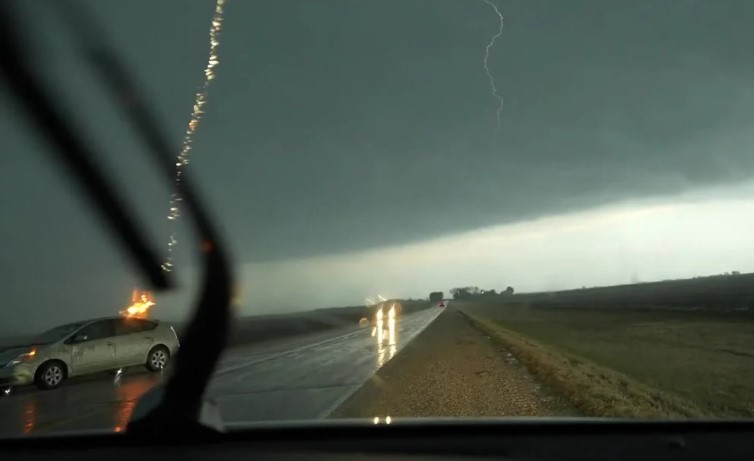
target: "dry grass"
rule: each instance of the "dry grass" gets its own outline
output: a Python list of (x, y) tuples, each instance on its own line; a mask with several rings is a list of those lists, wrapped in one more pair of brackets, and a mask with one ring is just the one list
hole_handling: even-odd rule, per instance
[(568, 399), (577, 410), (586, 416), (652, 418), (680, 418), (712, 416), (691, 402), (652, 387), (617, 371), (604, 367), (557, 347), (549, 346), (503, 326), (501, 322), (488, 319), (481, 315), (466, 310), (466, 314), (478, 328), (490, 336), (498, 340), (523, 363), (532, 374)]

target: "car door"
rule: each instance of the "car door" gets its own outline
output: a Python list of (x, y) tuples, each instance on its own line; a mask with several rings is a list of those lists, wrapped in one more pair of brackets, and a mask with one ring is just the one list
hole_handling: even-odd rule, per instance
[(118, 357), (123, 363), (123, 366), (130, 366), (144, 364), (148, 352), (155, 340), (155, 329), (157, 324), (148, 320), (133, 318), (121, 318), (116, 321), (116, 335), (115, 339)]
[(114, 341), (115, 331), (114, 321), (110, 319), (103, 319), (92, 323), (79, 331), (71, 338), (72, 356), (72, 369), (76, 375), (107, 370), (118, 367), (118, 363), (116, 345)]

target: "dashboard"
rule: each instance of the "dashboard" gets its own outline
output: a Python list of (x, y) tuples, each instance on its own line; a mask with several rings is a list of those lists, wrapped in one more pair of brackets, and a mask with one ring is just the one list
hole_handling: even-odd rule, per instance
[(121, 435), (72, 435), (8, 440), (0, 441), (0, 457), (5, 460), (24, 461), (62, 460), (91, 461), (205, 460), (279, 460), (421, 460), (425, 459), (464, 460), (498, 459), (523, 460), (641, 460), (754, 460), (754, 422), (624, 422), (618, 421), (554, 422), (522, 421), (500, 422), (416, 422), (372, 425), (366, 424), (330, 423), (229, 427), (226, 433), (205, 437), (189, 437), (178, 434), (144, 437)]

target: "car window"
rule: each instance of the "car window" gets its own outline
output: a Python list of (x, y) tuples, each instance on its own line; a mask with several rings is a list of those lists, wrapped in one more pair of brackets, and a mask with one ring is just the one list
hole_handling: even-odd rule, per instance
[(115, 321), (115, 334), (118, 335), (137, 333), (154, 329), (157, 325), (156, 323), (141, 319), (129, 318), (123, 318)]
[(36, 344), (50, 344), (61, 340), (82, 326), (85, 322), (76, 322), (57, 327), (47, 331), (34, 338), (33, 343)]
[(79, 336), (80, 334), (86, 335), (88, 341), (106, 338), (114, 335), (115, 331), (114, 326), (114, 320), (101, 320), (94, 323), (86, 327), (79, 332)]

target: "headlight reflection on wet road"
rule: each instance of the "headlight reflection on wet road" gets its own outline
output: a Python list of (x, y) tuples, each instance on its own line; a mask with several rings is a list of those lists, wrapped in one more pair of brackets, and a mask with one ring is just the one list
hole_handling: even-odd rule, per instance
[(23, 434), (30, 434), (34, 431), (36, 427), (37, 415), (37, 403), (36, 398), (32, 398), (27, 401), (24, 407), (24, 423)]
[[(395, 305), (392, 304), (386, 315), (381, 307), (377, 312), (376, 317), (376, 325), (373, 331), (372, 336), (376, 337), (377, 347), (377, 368), (381, 367), (389, 360), (393, 358), (397, 350), (396, 319), (396, 314)], [(385, 316), (387, 316), (387, 322), (385, 322)]]
[[(28, 435), (52, 432), (56, 431), (66, 424), (75, 423), (83, 427), (96, 426), (111, 428), (116, 432), (123, 432), (139, 399), (145, 392), (164, 381), (160, 373), (154, 374), (140, 373), (128, 376), (119, 373), (112, 386), (100, 387), (100, 380), (86, 380), (82, 382), (68, 385), (54, 391), (43, 393), (37, 393), (30, 389), (16, 394), (12, 397), (20, 402), (14, 415), (6, 415), (15, 426), (20, 434)], [(91, 405), (81, 396), (86, 396), (89, 391), (94, 391), (93, 399), (100, 402)], [(64, 416), (61, 410), (68, 410)]]
[(118, 404), (114, 414), (114, 432), (122, 432), (128, 424), (134, 409), (140, 397), (155, 386), (163, 382), (162, 372), (158, 374), (137, 376), (133, 381), (123, 383), (119, 381), (115, 387)]

